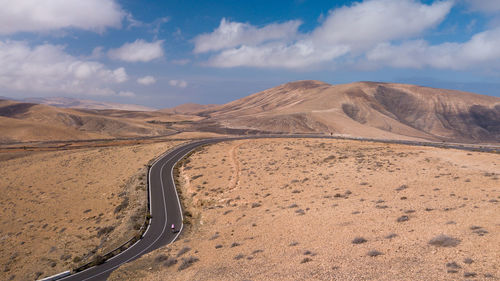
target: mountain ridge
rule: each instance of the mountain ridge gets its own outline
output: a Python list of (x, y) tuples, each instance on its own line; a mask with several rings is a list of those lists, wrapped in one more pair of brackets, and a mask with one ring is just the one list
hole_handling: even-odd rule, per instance
[(85, 109), (56, 107), (37, 103), (8, 100), (0, 100), (0, 142), (32, 141), (37, 140), (56, 140), (150, 136), (157, 136), (179, 131), (211, 131), (225, 134), (282, 133), (307, 133), (367, 138), (430, 141), (445, 141), (475, 143), (500, 143), (500, 98), (459, 91), (433, 88), (404, 84), (365, 81), (346, 84), (333, 85), (315, 80), (303, 80), (283, 84), (221, 105), (203, 105), (190, 103), (170, 108), (152, 111), (131, 111), (108, 109)]
[(168, 108), (164, 108), (157, 111), (170, 114), (195, 114), (201, 111), (205, 111), (210, 109), (211, 108), (218, 106), (217, 104), (206, 104), (206, 105), (195, 103), (185, 103), (174, 107)]
[(169, 120), (175, 118), (164, 114), (158, 114), (154, 112), (109, 110), (93, 110), (55, 107), (49, 105), (8, 100), (0, 100), (0, 140), (5, 143), (12, 142), (63, 140), (104, 139), (110, 139), (118, 137), (133, 137), (165, 135), (173, 131), (160, 124), (154, 124), (147, 121), (165, 118)]
[(71, 98), (67, 97), (49, 97), (45, 98), (39, 97), (34, 97), (21, 100), (22, 102), (43, 104), (63, 108), (91, 109), (101, 110), (108, 109), (122, 110), (135, 111), (154, 111), (158, 109), (150, 107), (140, 105), (130, 104), (125, 104), (110, 102), (104, 102), (92, 100)]
[(207, 116), (224, 126), (231, 128), (241, 128), (284, 133), (312, 133), (341, 134), (364, 137), (386, 136), (393, 138), (398, 136), (436, 141), (450, 141), (454, 140), (470, 142), (493, 141), (500, 142), (500, 98), (459, 91), (433, 88), (404, 84), (363, 81), (347, 84), (333, 85), (313, 80), (304, 80), (283, 84), (213, 108), (199, 113)]

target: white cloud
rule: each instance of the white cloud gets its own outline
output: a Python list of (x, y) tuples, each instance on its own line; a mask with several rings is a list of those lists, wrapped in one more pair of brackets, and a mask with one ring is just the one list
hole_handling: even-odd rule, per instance
[(257, 28), (248, 24), (229, 22), (223, 19), (219, 27), (210, 34), (203, 34), (195, 38), (195, 53), (218, 52), (210, 57), (207, 64), (218, 67), (225, 67), (248, 66), (252, 67), (301, 68), (330, 63), (343, 56), (348, 55), (355, 57), (383, 42), (410, 38), (419, 35), (443, 21), (453, 5), (453, 1), (438, 1), (430, 5), (423, 4), (415, 0), (367, 0), (361, 3), (355, 3), (350, 7), (345, 6), (331, 11), (321, 25), (309, 33), (297, 33), (300, 21), (292, 21), (281, 24), (272, 24), (261, 28)]
[(124, 82), (128, 79), (125, 68), (118, 68), (114, 70), (109, 69), (104, 65), (100, 63), (92, 61), (82, 60), (65, 53), (64, 47), (57, 45), (45, 44), (32, 47), (25, 42), (19, 41), (0, 41), (0, 88), (8, 89), (16, 91), (39, 93), (52, 93), (102, 95), (112, 95), (116, 93), (108, 87), (111, 85)]
[(128, 80), (128, 77), (126, 72), (124, 68), (122, 67), (116, 69), (112, 72), (117, 83), (122, 83)]
[(350, 48), (346, 45), (340, 45), (330, 46), (326, 48), (323, 46), (318, 46), (310, 41), (299, 41), (289, 45), (285, 43), (271, 43), (258, 46), (242, 46), (238, 48), (225, 50), (216, 56), (210, 59), (209, 65), (220, 67), (231, 67), (246, 66), (255, 67), (298, 68), (318, 64), (332, 60), (348, 53)]
[(136, 96), (135, 93), (134, 93), (130, 91), (120, 91), (118, 94), (118, 96), (123, 97), (134, 97)]
[(140, 21), (135, 19), (131, 13), (127, 13), (126, 17), (125, 17), (128, 23), (128, 28), (136, 27), (140, 27), (144, 25), (144, 23)]
[(188, 83), (186, 81), (182, 80), (170, 80), (169, 83), (171, 86), (182, 88), (183, 88), (187, 87)]
[(426, 5), (413, 0), (373, 0), (360, 3), (356, 3), (349, 7), (342, 7), (331, 12), (322, 25), (313, 32), (312, 39), (319, 44), (348, 44), (353, 49), (367, 49), (377, 43), (389, 40), (394, 40), (408, 38), (420, 34), (426, 30), (442, 22), (451, 9), (452, 5), (452, 1), (438, 1), (431, 5)]
[(91, 55), (87, 57), (89, 58), (87, 59), (99, 59), (103, 57), (104, 55), (104, 47), (100, 46), (93, 48)]
[(194, 53), (202, 53), (210, 51), (214, 51), (244, 45), (255, 45), (266, 41), (280, 39), (288, 39), (296, 36), (298, 27), (302, 24), (300, 21), (290, 21), (283, 23), (267, 25), (261, 28), (258, 28), (247, 23), (231, 22), (223, 18), (220, 23), (219, 27), (211, 33), (198, 35), (194, 40), (195, 46)]
[(141, 39), (139, 39), (134, 42), (130, 43), (126, 43), (122, 46), (120, 48), (114, 49), (108, 51), (108, 56), (112, 59), (116, 60), (120, 60), (130, 62), (147, 62), (163, 57), (164, 54), (162, 46), (163, 40), (158, 40), (150, 43), (145, 41)]
[(138, 78), (137, 81), (139, 84), (146, 85), (150, 85), (156, 83), (156, 79), (152, 76), (146, 76), (144, 77)]
[(101, 32), (110, 27), (120, 27), (125, 14), (119, 5), (115, 0), (43, 0), (18, 0), (14, 1), (8, 0), (0, 0), (0, 34), (13, 34), (19, 32), (41, 32), (67, 28), (76, 28), (86, 30)]
[(437, 45), (430, 45), (425, 41), (421, 40), (405, 42), (399, 45), (394, 45), (387, 43), (380, 44), (366, 54), (366, 58), (369, 63), (375, 63), (378, 65), (386, 65), (395, 67), (416, 68), (432, 67), (442, 69), (464, 69), (470, 67), (484, 65), (500, 65), (500, 32), (500, 28), (479, 33), (473, 36), (469, 41), (462, 43), (445, 43)]

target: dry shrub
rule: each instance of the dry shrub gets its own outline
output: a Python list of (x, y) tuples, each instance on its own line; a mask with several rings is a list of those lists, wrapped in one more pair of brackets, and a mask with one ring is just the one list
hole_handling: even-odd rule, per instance
[(431, 239), (428, 243), (431, 245), (439, 247), (454, 247), (458, 245), (461, 241), (461, 240), (442, 234)]

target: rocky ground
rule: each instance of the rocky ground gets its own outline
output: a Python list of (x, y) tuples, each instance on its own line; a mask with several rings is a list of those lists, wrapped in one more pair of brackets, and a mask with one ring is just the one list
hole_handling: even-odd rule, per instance
[(500, 279), (500, 157), (496, 154), (411, 146), (342, 140), (300, 139), (263, 139), (227, 142), (206, 147), (193, 154), (181, 168), (180, 179), (184, 208), (189, 214), (187, 228), (178, 241), (122, 267), (111, 275), (110, 280), (235, 280), (495, 280)]
[(32, 280), (73, 268), (92, 259), (95, 255), (108, 251), (131, 238), (144, 221), (146, 209), (146, 184), (147, 162), (183, 141), (167, 141), (162, 143), (157, 143), (103, 147), (94, 147), (57, 151), (21, 151), (0, 153), (0, 205), (1, 209), (0, 224), (0, 280)]

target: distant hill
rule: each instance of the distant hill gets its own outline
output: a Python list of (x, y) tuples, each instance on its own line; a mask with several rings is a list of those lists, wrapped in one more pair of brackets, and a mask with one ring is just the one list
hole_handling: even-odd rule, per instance
[(95, 139), (123, 137), (134, 137), (164, 135), (174, 131), (164, 125), (152, 122), (153, 120), (170, 121), (184, 120), (180, 117), (152, 111), (147, 112), (143, 111), (97, 110), (61, 108), (40, 104), (14, 101), (10, 100), (0, 100), (0, 142), (15, 142), (61, 140)]
[(27, 98), (23, 100), (24, 102), (33, 103), (43, 104), (57, 107), (66, 108), (91, 109), (114, 109), (118, 110), (139, 111), (154, 111), (158, 109), (149, 107), (137, 105), (129, 104), (124, 104), (108, 102), (104, 102), (89, 100), (79, 99), (64, 97), (50, 97), (48, 98)]
[(402, 84), (367, 82), (362, 82), (340, 85), (332, 85), (318, 81), (298, 81), (285, 84), (200, 112), (201, 115), (208, 116), (220, 125), (228, 128), (261, 130), (271, 132), (339, 134), (352, 136), (399, 139), (415, 139), (475, 142), (500, 142), (500, 98), (458, 91), (431, 88)]
[(176, 114), (195, 114), (201, 111), (209, 110), (210, 109), (219, 105), (213, 104), (204, 105), (193, 103), (185, 103), (187, 104), (182, 104), (172, 108), (169, 108), (158, 110), (165, 113)]
[[(391, 83), (363, 82), (339, 85), (331, 85), (323, 82), (307, 80), (288, 83), (221, 105), (185, 104), (172, 108), (153, 111), (135, 110), (96, 109), (80, 100), (68, 99), (46, 99), (45, 102), (65, 106), (78, 106), (83, 108), (63, 108), (29, 102), (0, 100), (0, 142), (128, 137), (164, 135), (178, 130), (191, 131), (200, 130), (233, 133), (273, 132), (278, 133), (313, 133), (342, 135), (357, 137), (486, 143), (500, 143), (500, 98), (458, 91)], [(127, 104), (120, 107), (131, 109)]]

